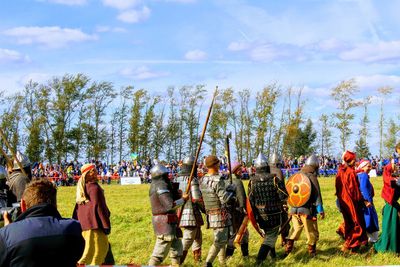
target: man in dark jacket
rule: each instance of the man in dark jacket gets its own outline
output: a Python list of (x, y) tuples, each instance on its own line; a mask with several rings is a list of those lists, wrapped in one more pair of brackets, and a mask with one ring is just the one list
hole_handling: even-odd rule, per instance
[(56, 205), (56, 189), (51, 182), (43, 179), (32, 181), (28, 184), (22, 196), (21, 203), (21, 209), (23, 213), (17, 218), (15, 222), (10, 223), (7, 212), (3, 215), (6, 226), (0, 230), (0, 266), (29, 266), (33, 267), (40, 266), (75, 266), (83, 252), (85, 243), (81, 234), (82, 232), (81, 227), (78, 221), (71, 219), (63, 219), (57, 210)]

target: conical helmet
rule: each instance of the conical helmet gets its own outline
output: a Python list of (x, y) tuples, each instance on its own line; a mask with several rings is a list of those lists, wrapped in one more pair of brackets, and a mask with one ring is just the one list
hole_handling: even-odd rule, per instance
[(192, 156), (188, 156), (183, 159), (180, 173), (183, 174), (190, 174), (194, 163), (195, 162), (195, 158)]
[(319, 168), (319, 162), (318, 157), (314, 154), (313, 154), (309, 156), (306, 161), (305, 164), (306, 165)]
[(150, 169), (151, 178), (154, 179), (161, 179), (163, 176), (167, 176), (169, 172), (167, 168), (164, 165), (160, 164), (156, 164), (155, 166)]
[(281, 158), (279, 154), (278, 156), (278, 153), (274, 152), (271, 156), (269, 162), (270, 164), (275, 165), (281, 162)]
[(266, 157), (266, 156), (261, 153), (259, 153), (259, 154), (254, 163), (254, 164), (256, 168), (260, 168), (267, 167), (268, 165), (268, 161)]
[[(18, 151), (17, 150), (16, 157), (21, 164), (23, 168), (30, 166), (31, 163), (30, 162), (27, 156)], [(13, 170), (17, 170), (21, 168), (20, 167), (18, 164), (16, 159), (14, 159), (13, 164)]]

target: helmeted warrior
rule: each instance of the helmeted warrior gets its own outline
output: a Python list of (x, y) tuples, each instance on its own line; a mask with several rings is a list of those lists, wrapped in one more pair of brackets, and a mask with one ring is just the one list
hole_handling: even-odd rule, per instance
[[(266, 157), (260, 153), (255, 161), (256, 174), (250, 179), (249, 188), (249, 199), (257, 225), (264, 231), (264, 240), (259, 250), (257, 258), (257, 264), (261, 264), (266, 258), (269, 252), (274, 249), (281, 223), (281, 215), (283, 211), (283, 206), (286, 202), (287, 198), (287, 192), (283, 181), (276, 177), (275, 175), (271, 174)], [(270, 256), (274, 257), (273, 252)]]
[(284, 178), (283, 174), (281, 170), (282, 164), (282, 160), (279, 154), (275, 152), (271, 155), (269, 162), (270, 172), (272, 174), (273, 174), (281, 180), (282, 180), (283, 182)]
[[(233, 255), (235, 249), (234, 245), (234, 241), (237, 233), (241, 225), (246, 214), (246, 194), (242, 180), (242, 168), (241, 170), (242, 165), (238, 162), (234, 162), (231, 169), (232, 173), (232, 184), (234, 184), (236, 188), (236, 201), (231, 204), (230, 209), (232, 216), (232, 229), (233, 235), (229, 238), (227, 247), (226, 252), (226, 256), (228, 257)], [(249, 254), (248, 248), (249, 236), (249, 232), (247, 228), (243, 235), (243, 238), (240, 244), (242, 253), (242, 256), (247, 257)], [(226, 180), (227, 186), (231, 181)]]
[[(182, 241), (183, 249), (183, 254), (181, 258), (181, 264), (183, 263), (190, 248), (192, 246), (193, 255), (196, 262), (201, 261), (201, 256), (202, 236), (201, 227), (204, 223), (201, 213), (201, 210), (205, 208), (200, 190), (198, 178), (196, 177), (197, 169), (195, 165), (195, 175), (192, 179), (190, 187), (189, 199), (184, 205), (181, 210), (181, 218), (179, 223), (179, 227), (183, 228), (183, 237)], [(184, 193), (188, 185), (188, 181), (194, 164), (195, 158), (191, 156), (185, 158), (182, 163), (182, 166), (176, 179), (175, 182), (179, 183), (179, 189)]]
[(178, 219), (176, 213), (176, 209), (182, 205), (187, 197), (185, 194), (181, 199), (177, 194), (173, 194), (173, 188), (168, 176), (168, 169), (164, 166), (160, 164), (156, 164), (150, 171), (152, 178), (149, 194), (152, 211), (152, 220), (154, 231), (157, 237), (155, 246), (148, 265), (160, 265), (170, 251), (171, 265), (174, 266), (179, 266), (182, 253), (182, 242), (177, 236), (177, 223)]
[[(318, 175), (319, 163), (317, 155), (313, 154), (307, 158), (307, 159), (299, 174), (295, 175), (305, 175), (304, 179), (309, 179), (304, 181), (312, 187), (307, 187), (308, 192), (299, 192), (310, 196), (308, 199), (298, 205), (296, 205), (290, 209), (290, 214), (292, 217), (293, 228), (291, 233), (288, 238), (285, 250), (285, 254), (289, 254), (293, 249), (294, 241), (298, 240), (303, 229), (304, 228), (307, 237), (308, 251), (311, 257), (316, 255), (316, 244), (319, 238), (319, 233), (317, 223), (317, 214), (320, 214), (322, 220), (325, 216), (320, 188), (317, 177)], [(297, 190), (302, 190), (301, 183), (305, 182), (301, 181), (293, 184), (293, 187), (288, 188), (289, 198), (294, 195), (298, 196), (299, 193)], [(292, 178), (289, 179), (288, 185)]]
[[(18, 151), (16, 154), (16, 159), (14, 159), (11, 174), (7, 178), (7, 184), (12, 194), (9, 194), (8, 203), (14, 203), (20, 202), (21, 198), (26, 186), (32, 179), (31, 164), (27, 156), (23, 154)], [(20, 162), (26, 175), (22, 171), (17, 161), (18, 160)]]
[[(284, 178), (283, 174), (281, 170), (282, 166), (282, 159), (280, 155), (278, 153), (274, 152), (271, 156), (269, 161), (270, 173), (275, 175), (278, 178), (284, 182)], [(286, 240), (289, 234), (290, 228), (290, 224), (286, 224), (284, 223), (288, 221), (288, 215), (287, 211), (283, 211), (281, 215), (282, 215), (281, 221), (282, 223), (281, 227), (283, 227), (284, 228), (280, 230), (281, 235), (282, 245), (283, 247), (286, 243)], [(286, 204), (285, 207), (287, 207)]]
[(211, 246), (206, 259), (206, 267), (211, 266), (218, 254), (220, 264), (225, 265), (226, 258), (225, 251), (228, 240), (229, 228), (231, 224), (231, 217), (226, 206), (228, 202), (235, 198), (235, 185), (229, 185), (227, 186), (219, 173), (220, 160), (215, 156), (208, 156), (205, 160), (206, 167), (208, 168), (208, 172), (200, 181), (200, 189), (202, 193), (207, 216), (207, 227), (213, 229), (214, 235), (214, 240), (212, 246)]

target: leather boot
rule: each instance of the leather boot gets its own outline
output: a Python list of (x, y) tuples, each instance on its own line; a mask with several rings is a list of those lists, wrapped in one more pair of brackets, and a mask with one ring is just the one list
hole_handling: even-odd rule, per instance
[(308, 245), (308, 252), (311, 257), (314, 257), (316, 254), (316, 244), (312, 245)]
[(233, 255), (235, 248), (231, 247), (228, 246), (226, 249), (226, 258), (231, 257)]
[(196, 263), (201, 262), (201, 247), (200, 249), (194, 250), (193, 253), (194, 260)]
[(272, 248), (267, 245), (263, 245), (265, 244), (261, 245), (260, 249), (257, 256), (256, 263), (257, 265), (261, 265), (262, 263), (266, 258), (268, 254), (271, 249)]
[(286, 242), (285, 250), (285, 254), (286, 256), (292, 252), (294, 245), (294, 240), (291, 239), (287, 239)]
[(180, 264), (184, 264), (182, 263), (184, 262), (186, 257), (188, 253), (188, 251), (187, 250), (183, 250), (182, 256), (180, 258)]
[(206, 262), (204, 266), (205, 267), (212, 267), (212, 263), (208, 262)]
[(243, 243), (242, 245), (241, 243), (241, 248), (242, 256), (245, 257), (249, 256), (249, 254), (248, 243)]

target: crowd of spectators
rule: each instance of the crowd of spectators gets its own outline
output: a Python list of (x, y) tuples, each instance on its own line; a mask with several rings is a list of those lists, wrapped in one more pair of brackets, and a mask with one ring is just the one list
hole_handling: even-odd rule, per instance
[[(151, 179), (150, 170), (154, 162), (149, 158), (141, 162), (124, 160), (116, 164), (106, 164), (108, 163), (93, 160), (90, 162), (95, 164), (98, 172), (98, 180), (103, 184), (110, 184), (113, 179), (119, 182), (120, 177), (140, 177), (142, 183), (150, 183)], [(58, 186), (63, 185), (67, 186), (71, 185), (75, 185), (81, 174), (80, 170), (82, 163), (75, 161), (64, 162), (60, 165), (54, 164), (35, 163), (32, 167), (32, 173), (34, 178), (48, 178)], [(288, 178), (303, 167), (307, 157), (301, 156), (299, 157), (283, 157), (281, 161), (278, 165), (282, 170), (283, 174)], [(331, 156), (319, 156), (320, 166), (319, 172), (320, 176), (326, 176), (336, 175), (337, 169), (342, 160)], [(382, 175), (382, 170), (387, 160), (377, 156), (373, 156), (367, 159), (371, 161), (372, 167), (376, 172), (377, 175)], [(248, 164), (242, 161), (242, 169), (243, 179), (249, 179), (256, 171), (252, 162)], [(171, 179), (177, 175), (180, 170), (181, 162), (173, 160), (168, 163), (165, 162), (166, 167), (170, 170), (170, 177)], [(220, 170), (221, 174), (226, 174), (228, 170), (225, 157), (221, 157), (221, 163)], [(200, 162), (197, 175), (201, 176), (207, 171), (203, 163)]]

